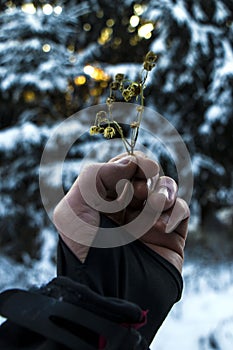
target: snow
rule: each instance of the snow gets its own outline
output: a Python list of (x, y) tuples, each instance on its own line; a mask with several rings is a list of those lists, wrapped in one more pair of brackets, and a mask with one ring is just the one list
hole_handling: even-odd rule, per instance
[[(151, 350), (186, 350), (199, 350), (201, 349), (210, 350), (215, 348), (209, 346), (209, 335), (217, 331), (218, 341), (220, 345), (219, 349), (224, 350), (232, 349), (232, 329), (229, 337), (226, 329), (221, 329), (222, 323), (226, 323), (228, 328), (228, 323), (225, 321), (233, 317), (233, 265), (222, 265), (216, 270), (212, 267), (197, 266), (191, 263), (185, 266), (184, 271), (184, 276), (185, 286), (182, 299), (179, 303), (175, 305), (159, 331), (151, 346)], [(202, 343), (208, 347), (200, 347)]]
[[(55, 232), (48, 229), (44, 229), (41, 233), (42, 245), (41, 260), (31, 261), (29, 265), (17, 263), (4, 255), (0, 254), (0, 291), (11, 288), (20, 288), (24, 289), (28, 288), (32, 286), (40, 286), (46, 283), (56, 275), (56, 268), (53, 259), (52, 259), (55, 254), (56, 250), (57, 238)], [(25, 257), (26, 262), (28, 257)]]
[(215, 68), (213, 75), (213, 83), (211, 87), (210, 95), (210, 99), (214, 101), (216, 97), (218, 90), (220, 90), (223, 85), (224, 81), (228, 76), (232, 77), (233, 75), (233, 63), (232, 65), (233, 59), (233, 51), (231, 47), (230, 42), (226, 40), (222, 40), (222, 45), (224, 52), (224, 59), (221, 60), (220, 65)]
[(31, 144), (39, 143), (44, 135), (48, 134), (49, 129), (50, 128), (46, 127), (39, 128), (32, 123), (28, 122), (27, 122), (20, 126), (18, 126), (12, 127), (8, 129), (1, 131), (0, 132), (0, 149), (4, 149), (9, 151), (13, 149), (18, 146), (17, 145), (18, 143), (22, 143), (23, 142), (21, 141), (33, 143)]
[(36, 11), (38, 12), (34, 15), (28, 15), (28, 14), (24, 16), (24, 19), (28, 26), (29, 26), (30, 30), (37, 32), (42, 32), (43, 30), (43, 22), (41, 20), (40, 15), (39, 17), (40, 11)]
[(221, 119), (222, 114), (222, 110), (221, 110), (220, 106), (216, 105), (212, 105), (207, 111), (205, 115), (207, 120), (207, 121), (212, 122), (217, 121), (215, 120)]
[(212, 173), (220, 175), (224, 175), (225, 171), (224, 167), (212, 159), (208, 157), (203, 154), (198, 154), (198, 153), (194, 155), (192, 159), (192, 167), (194, 174), (198, 174), (199, 172), (200, 167), (210, 170)]
[(184, 7), (183, 2), (182, 4), (180, 0), (178, 3), (174, 5), (173, 10), (173, 14), (175, 17), (177, 21), (177, 23), (183, 23), (189, 20), (189, 16), (185, 8)]
[(121, 73), (124, 74), (129, 78), (132, 80), (137, 79), (138, 75), (138, 71), (139, 72), (141, 68), (141, 64), (118, 64), (116, 65), (110, 65), (106, 67), (106, 73), (112, 77), (114, 77), (117, 73)]
[[(221, 263), (212, 266), (208, 266), (194, 262), (186, 262), (184, 268), (183, 274), (184, 282), (184, 289), (181, 301), (174, 306), (158, 332), (151, 346), (151, 350), (213, 350), (214, 348), (210, 346), (209, 338), (213, 338), (221, 350), (228, 350), (232, 349), (233, 296), (233, 263)], [(54, 277), (56, 272), (54, 264), (51, 260), (51, 256), (55, 250), (57, 236), (49, 230), (45, 230), (42, 234), (44, 241), (42, 260), (34, 263), (33, 268), (26, 268), (22, 265), (13, 263), (11, 260), (0, 256), (0, 289), (15, 288), (27, 288), (32, 285), (40, 286)], [(0, 324), (5, 320), (0, 316)]]
[(219, 1), (216, 1), (216, 11), (214, 15), (214, 17), (215, 21), (219, 23), (219, 22), (223, 22), (227, 20), (227, 19), (230, 14), (228, 10), (224, 5), (225, 4)]
[(194, 3), (193, 5), (193, 9), (194, 17), (198, 20), (204, 21), (208, 18), (207, 17), (204, 11), (201, 9), (199, 4), (198, 3)]

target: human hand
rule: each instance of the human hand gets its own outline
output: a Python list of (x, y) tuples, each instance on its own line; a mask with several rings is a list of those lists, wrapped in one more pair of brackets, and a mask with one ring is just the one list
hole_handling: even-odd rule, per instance
[[(96, 183), (96, 188), (99, 194), (104, 200), (110, 202), (115, 201), (120, 208), (112, 213), (104, 213), (119, 225), (124, 225), (135, 219), (145, 207), (145, 201), (147, 203), (145, 215), (149, 218), (153, 218), (151, 228), (140, 237), (141, 241), (169, 261), (180, 271), (182, 269), (184, 245), (187, 233), (189, 213), (188, 205), (181, 198), (177, 198), (177, 186), (174, 180), (168, 177), (159, 177), (159, 165), (140, 152), (135, 152), (135, 156), (129, 156), (125, 154), (120, 155), (103, 164), (92, 164), (86, 167), (79, 176), (67, 194), (57, 206), (54, 213), (54, 222), (63, 240), (79, 259), (84, 262), (90, 247), (77, 242), (83, 242), (83, 239), (73, 239), (74, 235), (69, 233), (73, 220), (70, 216), (70, 209), (81, 219), (78, 226), (75, 226), (75, 235), (81, 234), (81, 236), (89, 237), (90, 246), (98, 230), (100, 223), (100, 210), (98, 210), (98, 203), (89, 191), (90, 196), (94, 204), (94, 208), (87, 202), (85, 198), (91, 184)], [(122, 206), (129, 195), (130, 190), (128, 184), (119, 187), (117, 192), (117, 185), (121, 179), (126, 179), (130, 181), (133, 186), (133, 196), (126, 208), (122, 210)], [(155, 213), (160, 214), (156, 216)]]

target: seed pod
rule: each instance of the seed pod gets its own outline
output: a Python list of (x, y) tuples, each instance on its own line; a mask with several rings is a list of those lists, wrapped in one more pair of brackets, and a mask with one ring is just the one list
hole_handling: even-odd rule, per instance
[(91, 126), (89, 131), (90, 135), (94, 135), (99, 133), (99, 129), (101, 129), (97, 126), (93, 125), (94, 126)]
[(154, 52), (150, 51), (146, 54), (145, 61), (152, 63), (155, 63), (157, 61), (158, 57)]
[(133, 96), (130, 90), (129, 89), (125, 89), (124, 91), (123, 89), (122, 95), (124, 99), (126, 102), (130, 101)]
[(107, 138), (113, 138), (113, 137), (116, 133), (115, 129), (112, 127), (109, 126), (105, 128), (104, 131), (104, 137)]
[(110, 98), (109, 96), (106, 100), (106, 104), (108, 105), (111, 105), (115, 100), (115, 99), (112, 95)]
[(150, 63), (149, 61), (145, 61), (143, 65), (143, 68), (148, 71), (151, 71), (152, 69), (155, 65), (155, 63)]
[(139, 95), (141, 91), (141, 87), (140, 84), (134, 82), (134, 83), (131, 84), (128, 88), (133, 96), (135, 96)]
[(118, 90), (120, 86), (120, 83), (118, 81), (114, 81), (110, 84), (110, 88), (113, 90)]
[(118, 73), (117, 75), (116, 73), (115, 79), (116, 81), (121, 82), (122, 82), (122, 81), (124, 78), (124, 74), (120, 73)]
[(134, 129), (135, 128), (139, 127), (139, 122), (135, 121), (131, 123), (130, 126), (130, 127)]
[(96, 124), (98, 125), (102, 122), (106, 122), (108, 120), (107, 115), (108, 114), (104, 111), (99, 111), (96, 115)]

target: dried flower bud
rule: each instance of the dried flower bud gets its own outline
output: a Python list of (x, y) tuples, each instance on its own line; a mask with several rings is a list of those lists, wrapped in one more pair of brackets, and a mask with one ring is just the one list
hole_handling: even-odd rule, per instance
[(112, 105), (115, 100), (115, 99), (112, 95), (110, 98), (109, 96), (106, 100), (106, 104), (108, 105)]
[(116, 133), (115, 129), (112, 127), (109, 126), (105, 128), (104, 131), (104, 137), (107, 138), (112, 138)]
[(94, 135), (99, 133), (99, 129), (101, 129), (97, 126), (93, 125), (94, 126), (91, 126), (89, 131), (90, 135)]
[(154, 66), (155, 66), (155, 62), (157, 61), (158, 57), (158, 56), (151, 51), (149, 51), (146, 56), (145, 59), (143, 66), (145, 70), (150, 71), (151, 71)]
[(124, 99), (126, 102), (130, 101), (133, 96), (130, 90), (129, 89), (125, 89), (124, 91), (123, 89), (122, 95)]
[(150, 51), (146, 54), (145, 61), (152, 63), (155, 63), (157, 61), (158, 57), (154, 52)]
[(122, 81), (124, 78), (124, 74), (120, 73), (118, 73), (117, 75), (116, 73), (115, 80), (118, 82), (122, 82)]
[(102, 134), (104, 133), (104, 128), (103, 127), (99, 127), (99, 133)]
[(143, 112), (144, 108), (143, 106), (137, 106), (136, 110), (139, 112)]
[(149, 61), (145, 61), (143, 65), (143, 68), (148, 71), (150, 71), (155, 67), (155, 63), (150, 63)]
[(105, 111), (99, 111), (96, 115), (96, 122), (95, 122), (98, 126), (101, 122), (105, 122), (108, 121), (107, 114)]
[(137, 83), (133, 82), (128, 88), (133, 96), (136, 96), (140, 94), (141, 92), (141, 87), (139, 83)]
[(120, 83), (118, 81), (114, 81), (110, 84), (110, 88), (113, 90), (118, 90), (120, 86)]
[(131, 123), (130, 126), (131, 128), (135, 128), (139, 127), (139, 122), (135, 121)]

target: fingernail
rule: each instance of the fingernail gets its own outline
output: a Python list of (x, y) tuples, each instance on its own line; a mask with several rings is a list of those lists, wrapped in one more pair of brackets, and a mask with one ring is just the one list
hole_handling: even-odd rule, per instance
[(161, 214), (160, 218), (162, 222), (163, 220), (163, 222), (166, 226), (169, 221), (170, 217), (168, 214), (162, 213), (164, 214)]
[(113, 162), (119, 164), (123, 164), (125, 165), (132, 161), (133, 159), (133, 157), (132, 156), (128, 156), (121, 158)]
[(172, 224), (168, 222), (165, 230), (165, 233), (172, 233), (173, 232), (177, 225)]
[(165, 187), (161, 187), (158, 191), (158, 193), (164, 195), (168, 200), (169, 198), (169, 193), (167, 188)]

